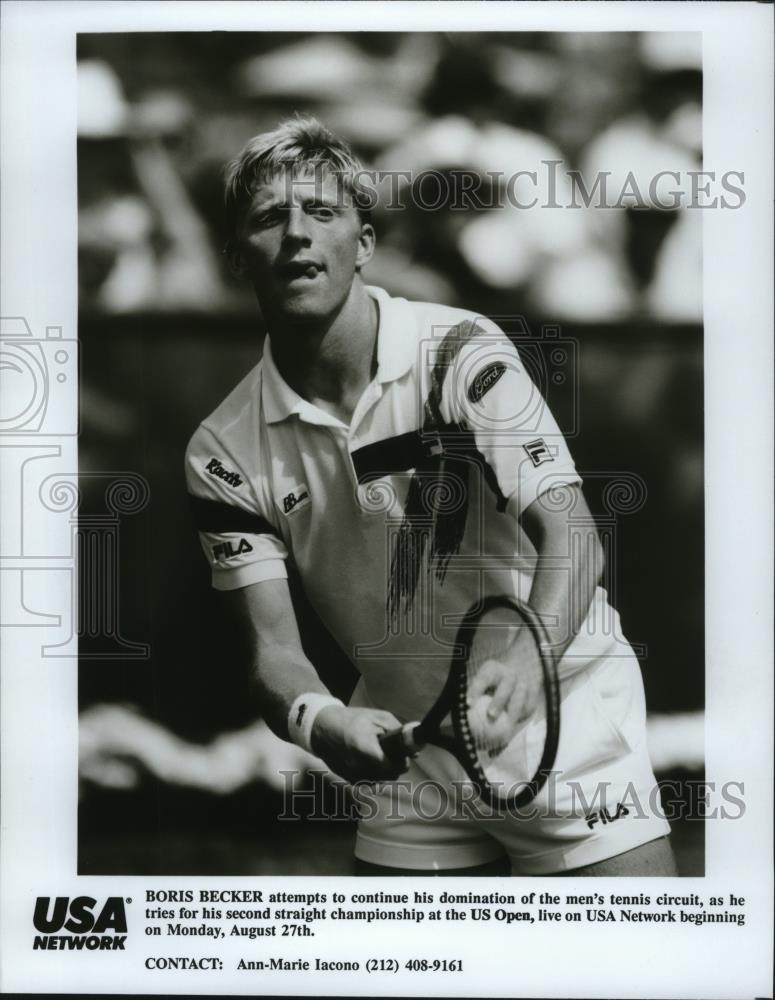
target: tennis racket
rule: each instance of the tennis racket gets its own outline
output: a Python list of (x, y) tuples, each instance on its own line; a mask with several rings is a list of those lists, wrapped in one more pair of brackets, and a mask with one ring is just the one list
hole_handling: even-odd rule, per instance
[[(532, 801), (544, 784), (556, 758), (560, 727), (559, 686), (556, 665), (545, 628), (536, 613), (528, 605), (506, 596), (489, 597), (471, 608), (460, 625), (449, 673), (440, 695), (423, 720), (409, 724), (379, 737), (383, 751), (391, 760), (400, 761), (417, 754), (423, 746), (431, 742), (454, 754), (483, 799), (496, 807), (521, 807)], [(487, 711), (500, 681), (508, 675), (515, 684), (507, 709), (492, 720)]]

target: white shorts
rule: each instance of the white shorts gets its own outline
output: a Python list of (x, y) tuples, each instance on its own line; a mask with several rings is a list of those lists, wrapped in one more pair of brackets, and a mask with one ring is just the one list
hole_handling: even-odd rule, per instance
[[(446, 751), (429, 745), (411, 762), (409, 771), (397, 782), (378, 785), (362, 796), (355, 855), (367, 863), (410, 870), (440, 870), (478, 866), (507, 854), (515, 874), (541, 875), (558, 873), (605, 860), (668, 834), (671, 830), (662, 812), (659, 792), (647, 752), (643, 684), (637, 659), (633, 655), (604, 659), (562, 685), (560, 745), (552, 774), (534, 802), (519, 811), (494, 812), (478, 799), (461, 765)], [(360, 686), (350, 704), (369, 704)]]

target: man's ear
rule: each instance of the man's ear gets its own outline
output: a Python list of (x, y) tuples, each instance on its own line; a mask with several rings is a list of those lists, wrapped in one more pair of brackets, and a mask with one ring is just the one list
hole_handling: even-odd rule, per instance
[(243, 254), (236, 241), (229, 239), (226, 244), (223, 252), (227, 259), (230, 270), (234, 277), (238, 279), (244, 279), (247, 273), (247, 264)]
[(376, 236), (373, 226), (369, 223), (362, 223), (359, 238), (359, 243), (356, 258), (356, 270), (360, 271), (371, 259), (375, 250), (376, 240)]

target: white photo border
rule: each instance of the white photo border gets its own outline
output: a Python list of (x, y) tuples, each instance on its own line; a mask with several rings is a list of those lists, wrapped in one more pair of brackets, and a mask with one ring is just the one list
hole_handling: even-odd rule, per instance
[[(4, 2), (2, 12), (2, 316), (24, 316), (35, 336), (61, 326), (65, 340), (77, 336), (76, 35), (81, 32), (294, 30), (302, 21), (308, 30), (497, 31), (701, 31), (703, 39), (705, 169), (745, 171), (746, 204), (738, 210), (704, 212), (706, 560), (706, 768), (709, 781), (745, 780), (746, 813), (737, 823), (706, 823), (706, 876), (667, 887), (680, 893), (735, 894), (746, 897), (747, 924), (600, 929), (593, 925), (554, 926), (544, 947), (502, 925), (473, 934), (470, 927), (443, 924), (444, 951), (462, 956), (471, 972), (453, 979), (355, 978), (333, 973), (327, 978), (267, 974), (258, 979), (223, 971), (215, 980), (202, 973), (150, 974), (143, 967), (147, 939), (130, 933), (125, 954), (82, 956), (31, 952), (31, 912), (37, 895), (141, 897), (146, 888), (183, 886), (233, 887), (236, 878), (77, 877), (77, 664), (75, 658), (42, 658), (38, 628), (2, 629), (2, 885), (0, 985), (3, 991), (173, 993), (287, 993), (405, 995), (736, 997), (766, 995), (771, 989), (772, 895), (772, 607), (773, 113), (772, 8), (759, 3), (226, 3)], [(67, 558), (73, 536), (53, 534), (42, 512), (19, 538), (13, 515), (24, 471), (13, 448), (0, 448), (4, 552)], [(77, 470), (77, 438), (54, 429), (34, 444), (59, 458), (63, 475)], [(380, 928), (382, 953), (415, 954), (413, 926)], [(66, 614), (73, 582), (66, 570), (46, 574), (45, 593)], [(347, 927), (349, 951), (367, 956), (374, 952), (374, 930)], [(626, 891), (656, 891), (654, 880), (631, 879)], [(332, 890), (332, 879), (304, 877), (305, 887)], [(68, 380), (72, 412), (78, 410), (74, 379)], [(385, 888), (378, 880), (359, 880), (363, 890)], [(456, 879), (456, 892), (476, 888), (466, 879)], [(280, 877), (263, 880), (269, 889), (288, 882)]]

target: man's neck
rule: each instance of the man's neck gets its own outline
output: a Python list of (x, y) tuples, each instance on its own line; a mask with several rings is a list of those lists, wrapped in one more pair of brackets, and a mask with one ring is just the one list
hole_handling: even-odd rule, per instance
[(368, 294), (362, 282), (356, 281), (338, 313), (321, 324), (271, 325), (269, 331), (274, 362), (287, 384), (303, 398), (348, 424), (362, 393), (376, 373), (376, 348), (379, 313), (376, 301)]

